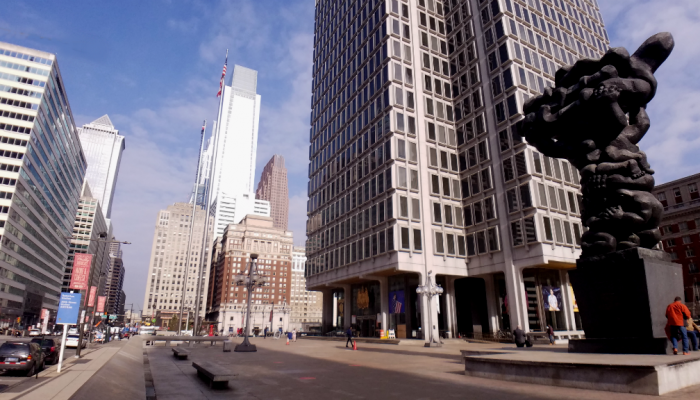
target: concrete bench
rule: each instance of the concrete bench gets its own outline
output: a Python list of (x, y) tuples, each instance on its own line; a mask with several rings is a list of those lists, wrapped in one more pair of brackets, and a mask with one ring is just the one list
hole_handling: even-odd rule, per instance
[(209, 387), (213, 389), (215, 385), (222, 387), (228, 387), (228, 382), (236, 376), (233, 373), (224, 367), (219, 365), (207, 362), (193, 362), (192, 365), (197, 371), (199, 377), (209, 382)]
[(183, 360), (187, 359), (189, 354), (189, 350), (183, 348), (177, 347), (172, 349), (173, 353), (175, 357), (181, 360)]

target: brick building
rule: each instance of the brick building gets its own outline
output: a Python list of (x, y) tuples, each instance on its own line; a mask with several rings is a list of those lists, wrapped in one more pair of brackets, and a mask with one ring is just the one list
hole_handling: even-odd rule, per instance
[(288, 218), (289, 202), (287, 172), (285, 165), (284, 157), (280, 155), (274, 155), (263, 169), (256, 193), (256, 199), (261, 200), (265, 200), (270, 202), (270, 215), (273, 219), (275, 228), (288, 229)]
[(700, 194), (697, 189), (700, 184), (700, 174), (696, 174), (660, 185), (654, 189), (654, 193), (660, 201), (664, 207), (664, 214), (660, 225), (663, 249), (671, 255), (673, 261), (683, 265), (683, 276), (685, 301), (694, 316), (700, 315), (700, 257), (700, 206)]
[(264, 327), (287, 330), (291, 300), (293, 233), (273, 226), (273, 218), (249, 214), (238, 224), (231, 224), (227, 226), (222, 237), (217, 239), (213, 247), (212, 264), (210, 270), (210, 283), (207, 298), (207, 310), (206, 321), (217, 326), (217, 330), (224, 333), (235, 332), (244, 325), (247, 293), (245, 287), (235, 285), (235, 276), (239, 274), (247, 275), (250, 262), (250, 254), (258, 254), (257, 269), (258, 273), (268, 276), (269, 282), (266, 286), (256, 288), (251, 298), (251, 334), (257, 330), (262, 331)]

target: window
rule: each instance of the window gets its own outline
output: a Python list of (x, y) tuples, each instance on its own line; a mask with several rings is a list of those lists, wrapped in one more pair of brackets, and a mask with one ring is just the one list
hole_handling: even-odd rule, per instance
[(419, 229), (413, 229), (413, 234), (414, 250), (417, 251), (422, 251), (422, 245), (421, 230)]
[(431, 186), (431, 190), (432, 194), (439, 195), (440, 193), (440, 181), (438, 176), (436, 175), (431, 175), (431, 181), (432, 185)]
[(438, 167), (438, 162), (437, 151), (434, 147), (429, 147), (429, 165), (432, 167)]
[(529, 187), (529, 184), (524, 184), (524, 185), (519, 186), (521, 203), (523, 208), (528, 208), (533, 207), (533, 205)]
[(690, 244), (692, 241), (690, 236), (683, 236), (682, 238), (683, 244)]
[(398, 167), (398, 187), (402, 188), (406, 188), (407, 187), (407, 183), (406, 168), (402, 167)]
[(489, 251), (493, 252), (496, 251), (500, 250), (500, 245), (498, 236), (497, 227), (494, 227), (487, 230), (488, 243), (489, 247)]
[(665, 242), (665, 246), (667, 247), (671, 247), (675, 246), (675, 239), (667, 239)]
[(410, 249), (409, 232), (409, 228), (405, 227), (400, 227), (401, 233), (401, 248), (404, 249)]
[(442, 215), (442, 211), (441, 207), (439, 203), (433, 203), (433, 222), (436, 223), (441, 223), (443, 222)]
[(446, 234), (445, 237), (447, 244), (447, 253), (451, 255), (455, 255), (455, 245), (454, 234)]
[(435, 232), (435, 252), (438, 253), (444, 253), (444, 247), (443, 236), (442, 232)]
[(515, 177), (512, 160), (511, 158), (507, 158), (503, 160), (503, 169), (504, 179), (506, 182), (514, 179)]
[(516, 191), (515, 189), (511, 189), (506, 192), (506, 198), (509, 212), (511, 213), (519, 210), (519, 208)]
[(444, 177), (442, 178), (443, 194), (444, 196), (449, 197), (451, 196), (450, 191), (450, 180), (448, 177)]
[(511, 224), (511, 234), (512, 236), (513, 246), (519, 246), (524, 244), (523, 238), (522, 235), (522, 226), (521, 221), (517, 220), (518, 221), (512, 221)]
[(545, 185), (541, 183), (537, 183), (538, 191), (538, 201), (539, 199), (538, 205), (542, 207), (547, 207), (547, 197), (546, 192)]
[(679, 230), (682, 231), (686, 231), (690, 228), (688, 228), (688, 223), (686, 222), (682, 222), (680, 223), (679, 224)]
[(689, 257), (693, 257), (695, 256), (694, 249), (690, 248), (686, 248), (686, 256)]
[(552, 232), (551, 221), (549, 217), (545, 216), (543, 216), (543, 223), (545, 235), (545, 240), (549, 241), (553, 241), (553, 236)]
[(417, 190), (419, 189), (418, 182), (418, 171), (413, 169), (410, 169), (410, 189), (413, 190)]
[(526, 239), (527, 243), (537, 242), (537, 237), (535, 224), (534, 217), (528, 217), (523, 220)]
[(420, 221), (420, 199), (411, 199), (411, 218), (412, 218), (417, 221)]
[(403, 218), (408, 218), (408, 198), (404, 196), (400, 196), (399, 198), (400, 208), (399, 212), (399, 216)]

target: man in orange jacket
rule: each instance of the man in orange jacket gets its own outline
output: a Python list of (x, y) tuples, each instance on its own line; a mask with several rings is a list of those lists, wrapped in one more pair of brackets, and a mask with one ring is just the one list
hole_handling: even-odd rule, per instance
[(666, 315), (668, 322), (667, 324), (670, 328), (670, 337), (672, 342), (674, 355), (678, 353), (677, 347), (679, 333), (682, 338), (683, 350), (683, 355), (689, 355), (689, 343), (684, 319), (692, 318), (689, 310), (681, 301), (681, 297), (676, 297), (673, 303), (667, 306)]

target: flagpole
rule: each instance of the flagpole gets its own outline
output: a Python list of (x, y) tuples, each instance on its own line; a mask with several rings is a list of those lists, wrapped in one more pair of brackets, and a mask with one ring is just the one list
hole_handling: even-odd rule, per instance
[[(191, 218), (189, 222), (190, 226), (186, 260), (182, 293), (180, 300), (180, 309), (177, 334), (180, 336), (181, 332), (183, 314), (185, 303), (185, 296), (187, 285), (187, 279), (190, 266), (189, 263), (191, 258), (192, 244), (197, 204), (196, 197), (197, 189), (199, 185), (201, 169), (201, 162), (198, 162), (195, 182), (194, 187), (195, 198), (193, 200)], [(201, 160), (202, 156), (206, 126), (206, 119), (203, 124), (201, 132), (199, 156), (199, 160)]]

